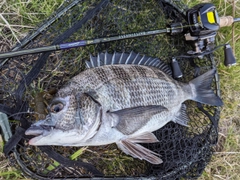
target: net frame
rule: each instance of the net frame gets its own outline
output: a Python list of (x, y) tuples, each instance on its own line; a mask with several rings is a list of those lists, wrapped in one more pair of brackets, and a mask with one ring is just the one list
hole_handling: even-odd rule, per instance
[[(9, 119), (19, 120), (22, 124), (11, 122), (11, 129), (14, 135), (24, 134), (24, 128), (29, 127), (29, 119), (35, 118), (31, 113), (23, 114), (20, 112), (27, 112), (29, 108), (29, 100), (32, 96), (26, 92), (31, 85), (33, 90), (37, 84), (32, 82), (37, 78), (46, 78), (44, 73), (50, 71), (47, 67), (59, 65), (68, 58), (67, 53), (76, 58), (80, 58), (77, 51), (84, 49), (76, 49), (63, 52), (56, 52), (40, 54), (28, 55), (21, 57), (9, 59), (2, 64), (1, 73), (7, 73), (7, 79), (1, 79), (2, 83), (7, 81), (13, 83), (4, 84), (1, 88), (1, 102), (0, 107), (1, 111), (9, 115)], [(176, 156), (182, 156), (179, 161), (185, 160), (184, 162), (166, 163), (166, 172), (158, 172), (161, 167), (157, 166), (146, 165), (147, 169), (144, 173), (141, 172), (137, 175), (116, 175), (107, 175), (103, 178), (125, 178), (131, 176), (131, 178), (159, 178), (163, 179), (180, 178), (195, 178), (200, 176), (208, 162), (210, 161), (212, 153), (212, 147), (217, 143), (217, 128), (219, 117), (220, 109), (215, 107), (210, 107), (197, 103), (187, 102), (189, 114), (197, 107), (200, 112), (198, 112), (199, 117), (195, 118), (202, 121), (197, 126), (202, 128), (193, 128), (195, 124), (190, 124), (192, 128), (188, 135), (195, 143), (176, 141), (175, 143), (182, 145), (185, 152), (181, 155)], [(79, 36), (73, 36), (75, 29), (83, 29), (83, 34), (87, 37), (92, 37), (94, 34), (88, 34), (88, 30), (97, 24), (102, 24), (95, 27), (95, 32), (99, 32), (96, 37), (102, 37), (121, 33), (118, 28), (99, 30), (109, 22), (111, 22), (111, 18), (97, 20), (97, 18), (110, 4), (114, 5), (115, 1), (78, 1), (66, 1), (60, 9), (55, 14), (22, 40), (22, 44), (17, 46), (12, 50), (22, 49), (44, 45), (53, 44), (68, 41), (74, 41)], [(56, 158), (58, 154), (52, 154), (58, 152), (58, 148), (38, 148), (33, 151), (26, 143), (30, 137), (21, 136), (21, 139), (17, 140), (16, 146), (11, 151), (9, 158), (13, 164), (17, 163), (26, 175), (39, 179), (58, 178), (72, 178), (91, 177), (93, 174), (81, 174), (67, 163), (62, 162), (59, 168), (52, 160), (56, 168), (54, 172), (49, 172), (45, 175), (37, 169), (32, 169), (30, 163), (29, 150), (41, 156), (48, 154), (46, 157)], [(160, 53), (172, 46), (172, 50), (164, 55), (157, 52), (152, 48), (142, 44), (137, 44), (142, 41), (146, 42), (159, 37), (154, 36), (146, 38), (144, 37), (132, 40), (134, 43), (129, 40), (118, 42), (99, 44), (85, 48), (81, 57), (87, 58), (87, 53), (91, 52), (93, 55), (103, 51), (113, 52), (114, 50), (128, 52), (132, 50), (153, 56), (156, 56), (168, 63), (170, 62), (169, 53), (173, 56), (185, 51), (186, 45), (182, 37), (178, 38), (175, 36), (169, 37), (170, 45), (167, 47), (160, 47)], [(201, 74), (214, 67), (216, 67), (213, 54), (209, 54), (201, 60), (197, 59), (191, 59), (177, 58), (185, 76), (179, 81), (186, 82), (196, 76)], [(162, 9), (162, 15), (166, 13), (164, 18), (172, 22), (184, 21), (183, 17), (187, 7), (180, 1), (153, 1)], [(69, 15), (71, 22), (79, 21), (68, 28), (55, 33), (52, 26), (56, 21), (68, 16), (64, 13), (73, 12), (72, 9), (78, 7), (85, 16)], [(159, 131), (155, 132), (156, 136), (160, 139), (173, 131), (177, 136), (186, 133), (186, 129), (178, 127), (176, 124), (170, 123)], [(213, 85), (216, 94), (220, 96), (220, 91), (218, 75), (216, 75)], [(57, 176), (53, 173), (57, 171), (68, 171), (74, 174), (74, 176), (67, 175)], [(57, 89), (74, 75), (80, 72), (79, 70), (69, 76), (68, 72), (64, 82), (58, 82)], [(169, 143), (165, 143), (166, 149), (170, 149), (174, 147), (174, 143), (173, 139), (168, 139)], [(174, 159), (175, 153), (171, 151), (170, 153), (165, 153), (165, 159)], [(156, 149), (160, 144), (147, 144), (148, 149)], [(85, 10), (81, 3), (92, 3), (89, 9)], [(53, 76), (49, 79), (53, 81), (60, 77), (64, 76), (57, 72), (59, 76)], [(160, 25), (156, 23), (147, 27), (150, 30)], [(51, 86), (48, 79), (42, 86), (47, 87)], [(196, 157), (191, 159), (187, 154), (195, 154)], [(83, 66), (83, 61), (77, 61), (78, 66)], [(152, 46), (156, 45), (160, 40), (155, 41), (157, 42), (152, 41)], [(29, 63), (29, 67), (23, 67), (21, 63), (25, 64)], [(36, 164), (35, 165), (44, 169), (47, 165), (40, 166)], [(191, 147), (193, 150), (186, 151), (187, 147)], [(130, 34), (136, 29), (129, 29)], [(166, 21), (161, 20), (165, 22), (159, 26), (165, 26)], [(134, 12), (130, 5), (127, 8)], [(126, 17), (132, 17), (127, 12)], [(61, 71), (64, 66), (64, 62), (60, 69)], [(5, 98), (7, 93), (10, 98)], [(39, 162), (36, 158), (34, 162)], [(90, 22), (87, 26), (83, 25)], [(118, 1), (127, 3), (127, 1)], [(130, 45), (136, 45), (135, 47)]]

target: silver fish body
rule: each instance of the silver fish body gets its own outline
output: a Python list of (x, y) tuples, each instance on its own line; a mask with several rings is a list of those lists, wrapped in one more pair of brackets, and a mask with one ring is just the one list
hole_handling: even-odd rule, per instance
[(116, 143), (121, 150), (130, 155), (140, 159), (144, 159), (153, 164), (159, 164), (163, 161), (158, 157), (158, 154), (138, 144), (139, 143), (153, 143), (159, 141), (152, 132), (159, 129), (169, 122), (173, 121), (182, 125), (187, 125), (188, 119), (183, 102), (187, 100), (194, 100), (199, 102), (218, 106), (222, 105), (221, 99), (214, 94), (210, 87), (215, 70), (211, 70), (186, 84), (177, 81), (170, 77), (166, 72), (165, 67), (159, 68), (137, 64), (126, 64), (126, 60), (124, 64), (110, 64), (106, 62), (102, 65), (88, 69), (71, 79), (65, 86), (58, 91), (57, 96), (50, 105), (50, 112), (46, 119), (33, 124), (26, 132), (27, 135), (34, 135), (38, 136), (28, 142), (32, 145), (50, 145), (73, 146), (95, 146)]

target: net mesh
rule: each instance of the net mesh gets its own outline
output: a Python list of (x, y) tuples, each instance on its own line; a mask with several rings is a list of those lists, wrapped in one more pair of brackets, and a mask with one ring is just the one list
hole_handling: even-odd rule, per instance
[[(185, 127), (171, 122), (154, 132), (160, 143), (143, 144), (148, 148), (160, 154), (164, 162), (159, 165), (153, 165), (126, 155), (113, 144), (95, 147), (64, 147), (50, 146), (47, 150), (42, 147), (28, 146), (29, 137), (24, 135), (8, 156), (13, 164), (22, 169), (26, 176), (39, 179), (58, 178), (76, 178), (96, 176), (90, 169), (73, 162), (70, 166), (67, 162), (61, 162), (57, 157), (61, 156), (73, 161), (87, 163), (101, 172), (103, 178), (138, 177), (145, 177), (161, 179), (196, 178), (200, 176), (211, 158), (213, 147), (217, 140), (217, 127), (220, 110), (216, 107), (204, 105), (190, 101), (186, 101), (187, 111), (190, 118), (189, 127)], [(183, 35), (169, 35), (163, 34), (122, 40), (61, 51), (26, 55), (14, 58), (9, 58), (0, 70), (0, 110), (8, 115), (11, 126), (12, 134), (18, 132), (18, 128), (25, 122), (33, 122), (46, 116), (46, 107), (58, 89), (71, 78), (85, 69), (84, 60), (89, 60), (89, 54), (96, 55), (100, 52), (137, 52), (143, 55), (159, 58), (166, 63), (170, 63), (172, 57), (187, 53), (190, 48), (184, 41)], [(123, 34), (160, 29), (165, 29), (167, 24), (186, 21), (182, 18), (187, 7), (180, 1), (174, 1), (152, 0), (148, 1), (114, 0), (110, 1), (104, 0), (90, 0), (80, 1), (68, 0), (47, 20), (22, 40), (22, 45), (18, 44), (14, 49), (25, 49), (85, 39), (92, 39), (102, 37), (108, 37)], [(195, 59), (177, 58), (184, 75), (179, 81), (186, 82), (203, 73), (214, 66), (214, 59), (212, 55), (207, 55), (202, 59)], [(217, 75), (211, 87), (219, 94)], [(48, 151), (53, 152), (50, 158)]]

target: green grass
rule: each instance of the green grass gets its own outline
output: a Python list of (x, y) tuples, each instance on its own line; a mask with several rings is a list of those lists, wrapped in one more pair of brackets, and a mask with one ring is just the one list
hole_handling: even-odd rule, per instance
[(9, 164), (8, 158), (7, 160), (2, 152), (3, 150), (3, 141), (0, 135), (0, 180), (11, 179), (22, 179), (21, 171), (18, 170), (13, 167), (12, 168)]
[[(240, 120), (239, 122), (240, 113), (239, 109), (240, 103), (240, 85), (239, 81), (240, 77), (240, 65), (229, 68), (223, 65), (223, 61), (224, 57), (222, 48), (215, 52), (216, 60), (218, 64), (221, 81), (221, 91), (224, 104), (222, 110), (219, 131), (219, 143), (211, 162), (207, 167), (202, 175), (201, 180), (218, 180), (225, 179), (238, 180), (240, 172)], [(47, 17), (56, 9), (60, 6), (63, 0), (4, 0), (0, 2), (0, 38), (1, 42), (0, 47), (0, 52), (9, 51), (12, 46), (22, 38), (39, 23), (43, 21)], [(233, 29), (230, 27), (225, 27), (220, 29), (216, 38), (216, 41), (218, 45), (225, 43), (230, 43), (233, 48), (237, 60), (239, 61), (240, 55), (240, 44), (239, 40), (240, 36), (240, 24), (236, 23)], [(2, 152), (2, 140), (0, 137), (0, 179), (25, 179), (21, 176), (21, 172), (10, 166), (8, 161), (5, 158)], [(209, 1), (205, 0), (199, 1), (201, 0), (195, 1), (185, 0), (189, 7), (201, 2), (211, 2), (215, 4), (220, 16), (227, 15), (232, 15), (233, 6), (230, 1), (220, 0)], [(239, 9), (240, 5), (240, 1), (235, 1), (236, 17), (240, 17)]]

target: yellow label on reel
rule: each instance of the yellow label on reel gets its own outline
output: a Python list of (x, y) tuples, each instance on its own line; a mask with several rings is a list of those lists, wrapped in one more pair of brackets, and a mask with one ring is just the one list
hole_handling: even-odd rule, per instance
[(214, 12), (210, 11), (212, 12), (207, 12), (207, 16), (208, 22), (212, 24), (215, 23), (216, 23), (215, 18)]

